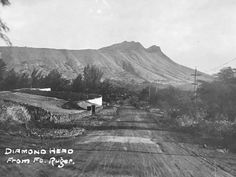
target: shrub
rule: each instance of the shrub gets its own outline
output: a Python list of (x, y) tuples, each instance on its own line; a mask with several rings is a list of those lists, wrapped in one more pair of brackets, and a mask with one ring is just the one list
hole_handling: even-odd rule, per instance
[(3, 103), (3, 101), (1, 105), (0, 116), (0, 129), (3, 130), (5, 131), (3, 132), (12, 132), (19, 133), (23, 135), (22, 133), (27, 132), (28, 125), (29, 121), (30, 123), (31, 117), (26, 108), (22, 106), (10, 103)]
[[(194, 116), (196, 108), (194, 103), (192, 99), (192, 93), (188, 91), (184, 91), (170, 86), (170, 87), (158, 90), (155, 94), (152, 94), (150, 101), (150, 103), (154, 106), (156, 106), (163, 110), (166, 114), (167, 116), (175, 119), (184, 115)], [(146, 100), (143, 95), (147, 95), (147, 88), (146, 88), (142, 91), (141, 92), (141, 96), (138, 98)]]
[(14, 121), (21, 123), (28, 123), (26, 122), (30, 121), (30, 115), (28, 113), (27, 109), (25, 107), (17, 105), (11, 105), (13, 106), (6, 107), (6, 113), (9, 117), (10, 118)]
[(31, 119), (29, 114), (26, 108), (22, 106), (9, 103), (2, 103), (1, 107), (1, 111), (0, 113), (1, 115), (0, 120), (1, 122), (8, 121), (13, 121), (17, 123), (24, 124), (22, 123), (27, 123)]

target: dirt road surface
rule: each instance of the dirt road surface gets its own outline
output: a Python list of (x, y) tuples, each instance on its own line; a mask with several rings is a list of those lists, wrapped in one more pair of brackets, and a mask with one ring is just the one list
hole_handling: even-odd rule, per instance
[[(145, 177), (234, 177), (235, 171), (229, 166), (220, 164), (221, 160), (230, 157), (232, 162), (230, 162), (236, 164), (236, 159), (235, 155), (226, 155), (222, 153), (212, 155), (210, 150), (201, 149), (200, 145), (194, 145), (184, 141), (178, 141), (175, 136), (179, 133), (161, 130), (161, 127), (150, 117), (146, 111), (142, 110), (138, 110), (131, 106), (122, 106), (118, 111), (118, 116), (105, 126), (91, 130), (84, 136), (75, 138), (68, 140), (51, 140), (47, 142), (50, 146), (69, 148), (74, 148), (73, 158), (75, 164), (66, 166), (62, 168), (53, 167), (47, 164), (34, 163), (26, 164), (6, 164), (7, 157), (1, 154), (1, 159), (0, 176), (51, 177), (103, 177), (119, 176), (126, 177), (130, 176)], [(30, 139), (26, 140), (21, 140), (24, 145), (34, 142), (36, 147), (43, 146), (46, 141), (42, 143)], [(1, 140), (5, 147), (11, 145), (6, 143), (11, 139), (1, 137)], [(19, 139), (15, 138), (15, 146), (19, 145)]]

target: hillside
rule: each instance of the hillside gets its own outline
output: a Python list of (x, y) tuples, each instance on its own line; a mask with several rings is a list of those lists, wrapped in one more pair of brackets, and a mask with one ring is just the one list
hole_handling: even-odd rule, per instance
[[(139, 42), (125, 42), (127, 41), (121, 43), (95, 50), (90, 49), (84, 50), (76, 50), (54, 49), (39, 48), (17, 47), (0, 47), (2, 58), (7, 64), (8, 69), (14, 68), (14, 70), (20, 73), (26, 72), (30, 73), (35, 68), (42, 70), (45, 75), (51, 70), (56, 68), (65, 77), (69, 79), (74, 78), (77, 74), (82, 72), (84, 66), (88, 64), (95, 64), (103, 70), (104, 74), (104, 78), (107, 78), (115, 80), (124, 81), (128, 83), (132, 81), (136, 83), (141, 83), (146, 81), (153, 82), (160, 80), (164, 83), (168, 83), (173, 85), (186, 84), (191, 83), (193, 79), (191, 74), (194, 73), (193, 69), (177, 64), (164, 54), (158, 46), (152, 46), (148, 48), (144, 48)], [(205, 80), (211, 80), (211, 77), (203, 73), (198, 79)]]

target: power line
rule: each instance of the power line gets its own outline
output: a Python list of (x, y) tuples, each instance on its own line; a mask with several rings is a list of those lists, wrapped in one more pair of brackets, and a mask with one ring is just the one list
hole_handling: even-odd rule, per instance
[(226, 65), (236, 60), (236, 58), (232, 59), (220, 65), (215, 67), (208, 70), (207, 72), (216, 70), (217, 69), (221, 68)]

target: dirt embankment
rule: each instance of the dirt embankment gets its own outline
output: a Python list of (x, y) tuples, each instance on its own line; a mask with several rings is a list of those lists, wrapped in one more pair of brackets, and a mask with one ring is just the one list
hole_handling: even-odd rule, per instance
[(86, 128), (96, 127), (106, 123), (107, 121), (111, 120), (116, 113), (117, 108), (113, 107), (104, 109), (99, 109), (97, 114), (91, 117), (91, 112), (87, 111), (83, 113), (72, 115), (55, 114), (42, 108), (30, 105), (7, 100), (2, 100), (0, 106), (1, 106), (0, 117), (0, 129), (8, 134), (12, 134), (26, 136), (33, 136), (43, 138), (64, 138), (68, 137), (81, 135), (85, 133)]

